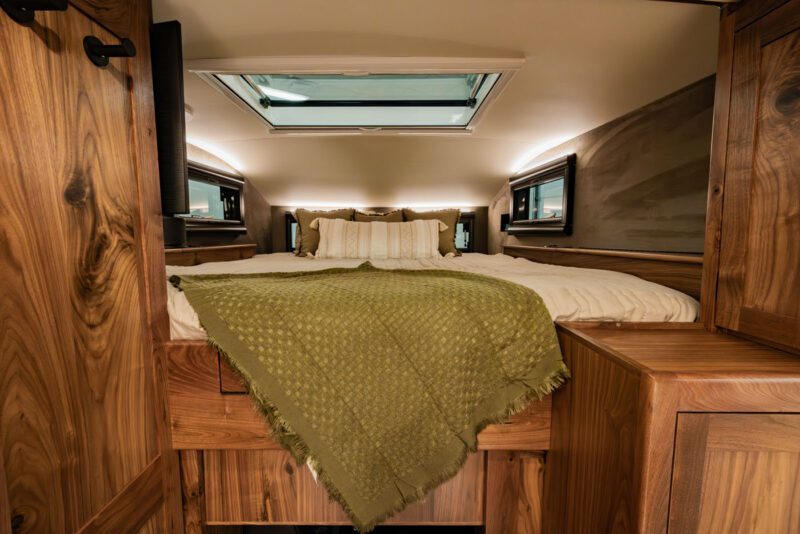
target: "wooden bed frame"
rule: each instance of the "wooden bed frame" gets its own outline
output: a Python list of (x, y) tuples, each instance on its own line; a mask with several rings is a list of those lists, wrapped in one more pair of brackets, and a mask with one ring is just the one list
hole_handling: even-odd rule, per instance
[[(186, 527), (206, 525), (350, 524), (343, 512), (312, 479), (309, 470), (295, 464), (290, 455), (269, 437), (268, 425), (254, 409), (238, 376), (211, 346), (202, 341), (171, 341), (163, 345), (167, 363), (172, 446), (180, 451)], [(542, 520), (542, 494), (545, 459), (550, 446), (552, 401), (549, 396), (504, 423), (490, 426), (479, 435), (479, 449), (455, 477), (430, 493), (427, 498), (390, 519), (387, 524), (420, 525), (483, 525), (487, 534), (515, 533), (530, 534), (540, 532)], [(629, 273), (699, 296), (701, 258), (695, 256), (531, 247), (506, 247), (505, 254), (553, 264), (609, 269)]]

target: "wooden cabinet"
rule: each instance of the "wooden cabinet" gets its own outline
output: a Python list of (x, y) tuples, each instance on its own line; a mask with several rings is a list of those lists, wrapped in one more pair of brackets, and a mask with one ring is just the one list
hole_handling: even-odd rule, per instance
[(753, 0), (733, 9), (722, 20), (708, 216), (704, 306), (708, 324), (800, 351), (800, 129), (797, 125), (800, 120), (800, 0), (762, 2)]
[(689, 413), (678, 415), (670, 508), (669, 531), (683, 533), (729, 532), (787, 533), (800, 531), (800, 414), (745, 414)]
[(800, 460), (800, 357), (727, 335), (710, 333), (698, 325), (627, 325), (574, 323), (558, 326), (563, 352), (573, 378), (553, 395), (552, 439), (545, 472), (544, 507), (544, 533), (636, 532), (641, 534), (728, 532), (800, 532), (800, 510), (797, 505)]
[[(142, 197), (157, 177), (152, 122), (148, 34), (149, 2), (95, 0), (88, 16), (71, 3), (64, 12), (37, 12), (30, 26), (19, 25), (0, 10), (0, 177), (0, 281), (0, 485), (0, 532), (12, 524), (15, 532), (138, 531), (166, 532), (176, 528), (164, 514), (168, 432), (152, 340), (154, 286), (163, 294), (163, 278), (154, 285), (147, 261), (149, 233), (160, 220), (150, 214)], [(116, 45), (123, 36), (132, 38), (139, 54), (136, 58), (111, 58), (107, 68), (98, 68), (88, 59), (82, 42), (89, 35)], [(112, 17), (121, 12), (122, 34), (111, 33)]]

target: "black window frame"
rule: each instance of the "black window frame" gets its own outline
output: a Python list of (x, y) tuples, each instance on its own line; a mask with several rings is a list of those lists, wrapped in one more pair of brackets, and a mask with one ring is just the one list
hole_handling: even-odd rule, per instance
[[(465, 231), (468, 234), (467, 247), (457, 249), (463, 253), (470, 253), (475, 251), (475, 213), (470, 212), (468, 213), (461, 213), (457, 224), (463, 224)], [(456, 235), (457, 233), (457, 227), (456, 229)]]
[(246, 233), (245, 220), (244, 179), (194, 162), (189, 162), (187, 182), (191, 180), (234, 189), (238, 191), (239, 219), (229, 219), (225, 220), (213, 219), (205, 219), (197, 217), (192, 217), (188, 214), (182, 215), (186, 222), (187, 232), (200, 232), (217, 231), (241, 233)]
[[(576, 154), (570, 154), (527, 171), (523, 176), (509, 178), (509, 205), (510, 221), (507, 231), (509, 235), (531, 234), (548, 233), (546, 234), (558, 233), (566, 235), (570, 235), (572, 231), (572, 217), (576, 160)], [(542, 219), (515, 219), (516, 210), (515, 201), (518, 191), (525, 190), (560, 178), (563, 177), (564, 181), (562, 200), (562, 214), (560, 218)]]

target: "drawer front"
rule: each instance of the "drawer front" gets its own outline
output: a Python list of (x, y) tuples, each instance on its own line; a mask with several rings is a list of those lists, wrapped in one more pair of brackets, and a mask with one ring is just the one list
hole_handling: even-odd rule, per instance
[(775, 532), (800, 532), (800, 511), (796, 505), (800, 491), (800, 414), (762, 414), (682, 413), (678, 417), (670, 509), (669, 532), (682, 533), (723, 532)]
[[(323, 524), (328, 525), (351, 524), (338, 503), (330, 500), (324, 488), (315, 482), (307, 466), (298, 466), (287, 452), (280, 450), (217, 450), (204, 452), (204, 476), (206, 523), (211, 524)], [(464, 466), (457, 475), (428, 494), (424, 500), (413, 504), (388, 520), (386, 524), (427, 524), (480, 525), (484, 521), (485, 452), (479, 452), (469, 456)]]

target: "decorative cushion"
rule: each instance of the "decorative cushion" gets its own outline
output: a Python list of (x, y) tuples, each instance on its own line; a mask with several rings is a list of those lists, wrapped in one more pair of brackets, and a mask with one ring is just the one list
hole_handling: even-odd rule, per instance
[(438, 220), (417, 221), (398, 223), (345, 221), (341, 219), (328, 219), (320, 218), (313, 221), (311, 226), (318, 228), (320, 236), (319, 246), (315, 254), (316, 258), (412, 259), (419, 258), (439, 258), (439, 232), (446, 230), (446, 225)]
[(428, 220), (434, 219), (442, 221), (448, 228), (439, 234), (439, 252), (443, 255), (451, 254), (457, 256), (461, 255), (455, 245), (455, 235), (460, 215), (459, 209), (448, 209), (433, 211), (417, 211), (407, 208), (403, 208), (403, 216), (405, 221)]
[(396, 210), (384, 213), (368, 212), (356, 211), (353, 219), (357, 222), (384, 222), (389, 223), (400, 222), (404, 222), (402, 210)]
[(352, 220), (355, 210), (350, 208), (328, 211), (314, 211), (300, 208), (296, 210), (295, 217), (298, 223), (295, 251), (295, 254), (302, 256), (314, 255), (319, 245), (320, 235), (318, 231), (310, 226), (313, 221), (318, 218), (333, 219)]

